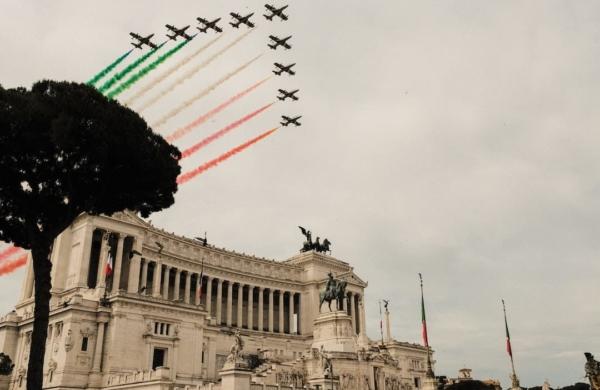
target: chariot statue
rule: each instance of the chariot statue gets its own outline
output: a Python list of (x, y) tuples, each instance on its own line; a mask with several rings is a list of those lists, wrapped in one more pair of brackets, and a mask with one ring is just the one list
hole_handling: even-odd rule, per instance
[(600, 390), (600, 362), (596, 361), (591, 353), (585, 352), (584, 354), (586, 358), (585, 369), (585, 376), (590, 380), (590, 386), (591, 390)]

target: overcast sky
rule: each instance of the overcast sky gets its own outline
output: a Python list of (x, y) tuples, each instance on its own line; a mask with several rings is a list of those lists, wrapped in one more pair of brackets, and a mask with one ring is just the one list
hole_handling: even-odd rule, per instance
[[(276, 88), (300, 88), (300, 102), (277, 102), (272, 108), (182, 163), (185, 171), (276, 125), (281, 114), (302, 114), (302, 127), (284, 129), (180, 188), (173, 207), (150, 218), (155, 225), (191, 237), (208, 231), (209, 240), (218, 246), (281, 260), (296, 254), (303, 240), (296, 225), (302, 225), (333, 242), (333, 255), (354, 265), (357, 274), (370, 283), (366, 291), (369, 336), (378, 338), (379, 299), (389, 298), (394, 338), (420, 342), (418, 271), (424, 274), (430, 342), (436, 351), (437, 374), (453, 376), (466, 364), (478, 378), (498, 378), (508, 387), (509, 361), (506, 352), (500, 297), (507, 301), (517, 371), (524, 386), (539, 385), (547, 378), (553, 386), (583, 381), (584, 350), (600, 354), (599, 259), (600, 244), (599, 121), (600, 3), (592, 1), (305, 1), (290, 1), (289, 22), (267, 22), (261, 15), (264, 1), (59, 1), (3, 0), (0, 5), (0, 83), (5, 87), (27, 86), (42, 78), (84, 82), (130, 48), (128, 32), (156, 33), (155, 41), (162, 41), (165, 23), (196, 26), (195, 17), (223, 17), (224, 37), (216, 44), (180, 70), (177, 75), (202, 62), (241, 34), (227, 25), (229, 11), (255, 12), (256, 31), (142, 114), (150, 123), (254, 56), (264, 54), (259, 60), (158, 129), (165, 135), (269, 74), (274, 61), (296, 63), (297, 76), (273, 78), (176, 144), (184, 148), (243, 115), (275, 100)], [(123, 95), (124, 99), (210, 39), (202, 35)], [(23, 270), (2, 278), (1, 311), (8, 312), (17, 300)], [(290, 51), (267, 49), (268, 34), (292, 35)], [(172, 76), (146, 95), (166, 86)]]

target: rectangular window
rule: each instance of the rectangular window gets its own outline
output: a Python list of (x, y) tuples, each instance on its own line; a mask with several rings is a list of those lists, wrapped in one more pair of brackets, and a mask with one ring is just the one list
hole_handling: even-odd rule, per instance
[(414, 379), (414, 383), (416, 388), (420, 388), (420, 378), (416, 377)]
[(157, 367), (161, 367), (165, 366), (166, 362), (165, 363), (166, 354), (167, 350), (163, 348), (155, 348), (153, 352), (152, 368), (154, 371)]
[(88, 347), (88, 338), (87, 336), (82, 338), (81, 351), (87, 351)]

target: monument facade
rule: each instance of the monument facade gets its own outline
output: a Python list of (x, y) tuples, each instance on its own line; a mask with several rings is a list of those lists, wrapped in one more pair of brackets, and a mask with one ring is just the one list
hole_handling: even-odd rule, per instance
[[(255, 383), (293, 383), (302, 387), (327, 377), (321, 368), (323, 359), (333, 361), (333, 377), (348, 388), (377, 390), (419, 388), (424, 381), (427, 351), (423, 346), (396, 341), (388, 337), (384, 344), (367, 338), (364, 296), (367, 285), (347, 262), (334, 258), (323, 249), (306, 249), (285, 261), (274, 261), (211, 246), (204, 240), (194, 240), (163, 231), (131, 213), (125, 212), (110, 217), (82, 215), (55, 240), (51, 257), (53, 282), (49, 327), (44, 368), (44, 387), (62, 389), (138, 389), (186, 387), (233, 380), (231, 372), (243, 357), (248, 366), (243, 368)], [(0, 351), (10, 356), (15, 366), (10, 376), (0, 379), (0, 390), (24, 390), (32, 326), (34, 284), (31, 264), (28, 265), (20, 297), (14, 310), (0, 319)], [(328, 291), (334, 295), (328, 303), (321, 294)]]

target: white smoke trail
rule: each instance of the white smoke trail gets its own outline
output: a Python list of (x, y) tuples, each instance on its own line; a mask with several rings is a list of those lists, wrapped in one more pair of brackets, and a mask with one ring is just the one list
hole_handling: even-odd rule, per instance
[(242, 35), (208, 59), (202, 63), (190, 69), (180, 77), (173, 82), (168, 86), (161, 91), (156, 95), (147, 101), (140, 107), (136, 110), (139, 112), (143, 111), (153, 104), (161, 98), (165, 96), (172, 91), (179, 85), (191, 77), (200, 70), (208, 65), (232, 47), (242, 40), (255, 29), (251, 29)]
[(170, 68), (162, 74), (151, 81), (147, 85), (143, 87), (132, 96), (125, 101), (124, 104), (129, 106), (144, 94), (170, 75), (179, 69), (211, 46), (219, 40), (224, 34), (219, 34), (218, 36), (203, 46), (198, 49), (193, 53), (181, 60), (181, 61)]
[(244, 64), (233, 71), (227, 74), (217, 81), (195, 95), (191, 98), (183, 102), (179, 106), (174, 109), (170, 111), (155, 122), (150, 125), (155, 130), (156, 130), (170, 119), (189, 106), (198, 100), (207, 95), (230, 78), (243, 70), (255, 61), (262, 56), (262, 53)]

